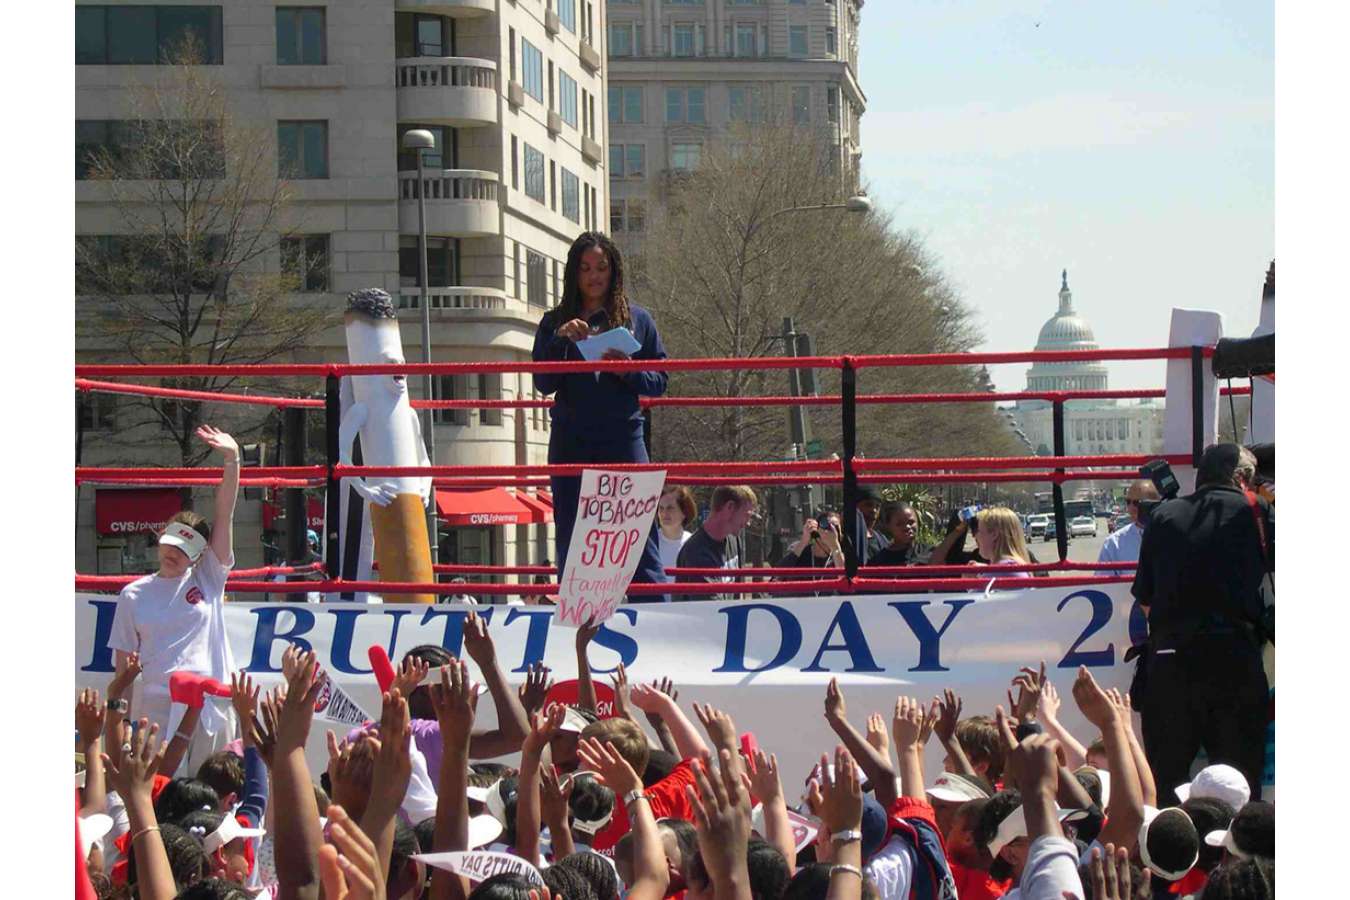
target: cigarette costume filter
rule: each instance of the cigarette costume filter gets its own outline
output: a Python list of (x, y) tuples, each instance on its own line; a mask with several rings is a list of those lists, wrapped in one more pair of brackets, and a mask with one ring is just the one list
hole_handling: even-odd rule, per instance
[[(343, 414), (339, 430), (341, 463), (352, 464), (354, 441), (359, 434), (363, 465), (375, 466), (430, 466), (418, 417), (411, 406), (405, 376), (399, 375), (350, 376), (351, 402)], [(375, 556), (381, 581), (426, 583), (434, 581), (425, 511), (433, 490), (430, 476), (345, 480), (366, 502), (373, 528)], [(377, 288), (368, 288), (350, 293), (344, 318), (349, 361), (354, 364), (401, 364), (405, 361), (395, 307), (389, 294)], [(399, 602), (434, 603), (433, 594), (414, 594), (392, 598)]]

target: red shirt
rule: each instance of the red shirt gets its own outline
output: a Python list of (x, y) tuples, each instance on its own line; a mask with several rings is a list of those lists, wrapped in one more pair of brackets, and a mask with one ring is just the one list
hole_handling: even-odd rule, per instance
[[(693, 821), (694, 814), (685, 793), (685, 787), (696, 784), (691, 767), (692, 758), (686, 758), (676, 765), (668, 775), (645, 790), (654, 819), (677, 818)], [(592, 849), (611, 857), (614, 846), (631, 828), (623, 798), (616, 796), (613, 815), (609, 824), (595, 836)]]
[(1004, 895), (1012, 886), (1012, 879), (1002, 882), (992, 879), (987, 871), (973, 868), (968, 868), (949, 860), (949, 864), (957, 889), (957, 896), (962, 900), (996, 900)]

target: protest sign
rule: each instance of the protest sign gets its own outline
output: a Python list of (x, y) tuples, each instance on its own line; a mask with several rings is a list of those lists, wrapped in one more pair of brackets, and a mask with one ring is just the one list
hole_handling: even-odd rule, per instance
[(577, 513), (566, 562), (559, 586), (557, 622), (578, 627), (588, 621), (603, 622), (608, 620), (623, 600), (647, 542), (665, 478), (665, 471), (625, 472), (583, 469)]
[(494, 876), (504, 874), (514, 874), (522, 876), (533, 885), (543, 886), (544, 882), (538, 870), (523, 859), (513, 854), (486, 850), (414, 854), (411, 858), (431, 866), (463, 876), (475, 885)]

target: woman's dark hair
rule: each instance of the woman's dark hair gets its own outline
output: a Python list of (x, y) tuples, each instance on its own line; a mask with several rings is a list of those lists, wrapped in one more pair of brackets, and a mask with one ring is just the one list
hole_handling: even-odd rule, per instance
[(1223, 847), (1212, 847), (1203, 840), (1210, 832), (1227, 830), (1237, 812), (1230, 804), (1222, 800), (1210, 797), (1190, 797), (1180, 806), (1190, 817), (1201, 839), (1197, 864), (1203, 871), (1208, 871), (1221, 863), (1225, 852)]
[(574, 777), (572, 789), (568, 802), (573, 820), (574, 829), (576, 820), (592, 822), (598, 821), (613, 813), (615, 799), (612, 790), (593, 777), (579, 777)]
[(211, 786), (195, 778), (175, 778), (166, 784), (154, 804), (154, 810), (157, 822), (178, 824), (178, 820), (192, 812), (207, 810), (213, 812), (219, 809), (220, 803), (219, 795)]
[(827, 895), (833, 866), (825, 863), (811, 863), (800, 868), (787, 884), (781, 896), (781, 900), (824, 900)]
[(390, 896), (393, 896), (393, 889), (398, 886), (413, 855), (422, 852), (419, 838), (414, 829), (396, 816), (389, 868), (386, 880)]
[[(210, 871), (210, 864), (200, 841), (175, 824), (165, 823), (160, 825), (159, 832), (176, 886), (181, 890), (206, 877)], [(127, 882), (135, 885), (137, 876), (135, 854), (131, 853), (128, 857)]]
[(252, 900), (253, 894), (243, 889), (240, 885), (220, 877), (213, 877), (200, 880), (179, 892), (174, 900)]
[(613, 865), (597, 853), (582, 851), (571, 854), (557, 861), (554, 865), (573, 869), (587, 881), (598, 900), (615, 900), (619, 893), (620, 887), (618, 876)]
[(764, 841), (752, 839), (748, 842), (747, 855), (748, 877), (753, 900), (780, 900), (793, 875), (782, 853), (776, 848)]
[(534, 885), (522, 875), (515, 873), (503, 873), (491, 877), (480, 883), (470, 894), (468, 900), (529, 900), (529, 891)]
[(494, 781), (503, 778), (516, 774), (516, 771), (510, 767), (500, 763), (482, 762), (474, 762), (469, 766), (471, 774), (477, 774), (490, 775)]
[(224, 819), (224, 813), (213, 811), (198, 810), (187, 814), (179, 819), (177, 824), (191, 835), (200, 843), (204, 842), (205, 838), (217, 830)]
[(551, 866), (540, 872), (545, 884), (553, 894), (559, 895), (567, 900), (598, 900), (589, 881), (575, 867)]
[(1203, 892), (1200, 896), (1201, 900), (1272, 900), (1275, 896), (1275, 875), (1273, 859), (1254, 857), (1244, 860), (1232, 860), (1211, 872)]
[(427, 664), (433, 668), (437, 668), (450, 664), (455, 658), (441, 645), (427, 644), (411, 648), (404, 656), (402, 662), (405, 662), (411, 658), (415, 658)]
[(425, 819), (417, 824), (414, 828), (414, 832), (416, 836), (421, 853), (433, 853), (434, 843), (435, 821), (434, 816)]
[(587, 231), (578, 236), (569, 250), (565, 268), (563, 297), (557, 308), (556, 327), (572, 319), (581, 318), (582, 298), (579, 287), (579, 273), (582, 256), (591, 248), (598, 248), (607, 255), (610, 266), (610, 283), (604, 306), (608, 327), (628, 326), (631, 321), (628, 302), (625, 291), (622, 253), (608, 236), (600, 232)]
[(509, 846), (514, 847), (516, 843), (516, 818), (518, 803), (518, 780), (514, 777), (505, 777), (500, 779), (496, 789), (503, 800), (504, 812), (506, 820), (503, 824), (503, 831), (499, 840)]
[(1015, 814), (1021, 803), (1020, 791), (1015, 790), (1003, 790), (988, 799), (972, 829), (972, 838), (975, 844), (986, 847), (993, 841), (1002, 822), (1011, 814)]
[(651, 787), (668, 775), (680, 761), (678, 757), (664, 750), (658, 749), (653, 749), (649, 751), (647, 766), (641, 774), (644, 787)]

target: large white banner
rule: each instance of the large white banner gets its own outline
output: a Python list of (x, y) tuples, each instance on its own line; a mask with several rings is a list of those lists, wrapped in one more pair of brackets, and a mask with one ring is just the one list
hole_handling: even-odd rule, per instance
[[(867, 714), (880, 711), (888, 721), (900, 693), (928, 700), (947, 686), (964, 696), (963, 716), (992, 712), (1019, 667), (1044, 660), (1064, 702), (1060, 720), (1085, 744), (1096, 736), (1074, 708), (1070, 690), (1078, 665), (1086, 665), (1104, 686), (1128, 687), (1134, 663), (1121, 663), (1132, 634), (1142, 635), (1143, 623), (1124, 584), (983, 593), (884, 595), (621, 605), (591, 644), (590, 659), (599, 682), (622, 661), (632, 681), (671, 676), (687, 712), (691, 701), (710, 702), (731, 712), (741, 730), (754, 732), (761, 747), (778, 754), (788, 792), (794, 798), (813, 762), (836, 741), (822, 715), (825, 685), (838, 676), (847, 698), (849, 719), (862, 731)], [(318, 650), (324, 668), (359, 706), (375, 714), (380, 708), (378, 689), (366, 659), (370, 644), (382, 644), (396, 664), (411, 647), (430, 642), (459, 655), (466, 607), (445, 605), (331, 605), (227, 603), (226, 620), (235, 660), (267, 685), (278, 682), (281, 654), (290, 641)], [(574, 629), (554, 623), (552, 607), (491, 606), (477, 608), (489, 622), (500, 664), (513, 682), (523, 681), (527, 665), (542, 660), (560, 681), (575, 677)], [(79, 594), (76, 598), (76, 686), (105, 688), (114, 667), (109, 645), (116, 595)], [(316, 777), (324, 762), (323, 723), (316, 722), (309, 749)], [(486, 695), (479, 704), (479, 727), (496, 723), (492, 703)], [(941, 763), (935, 741), (930, 744), (926, 771), (936, 773)]]

